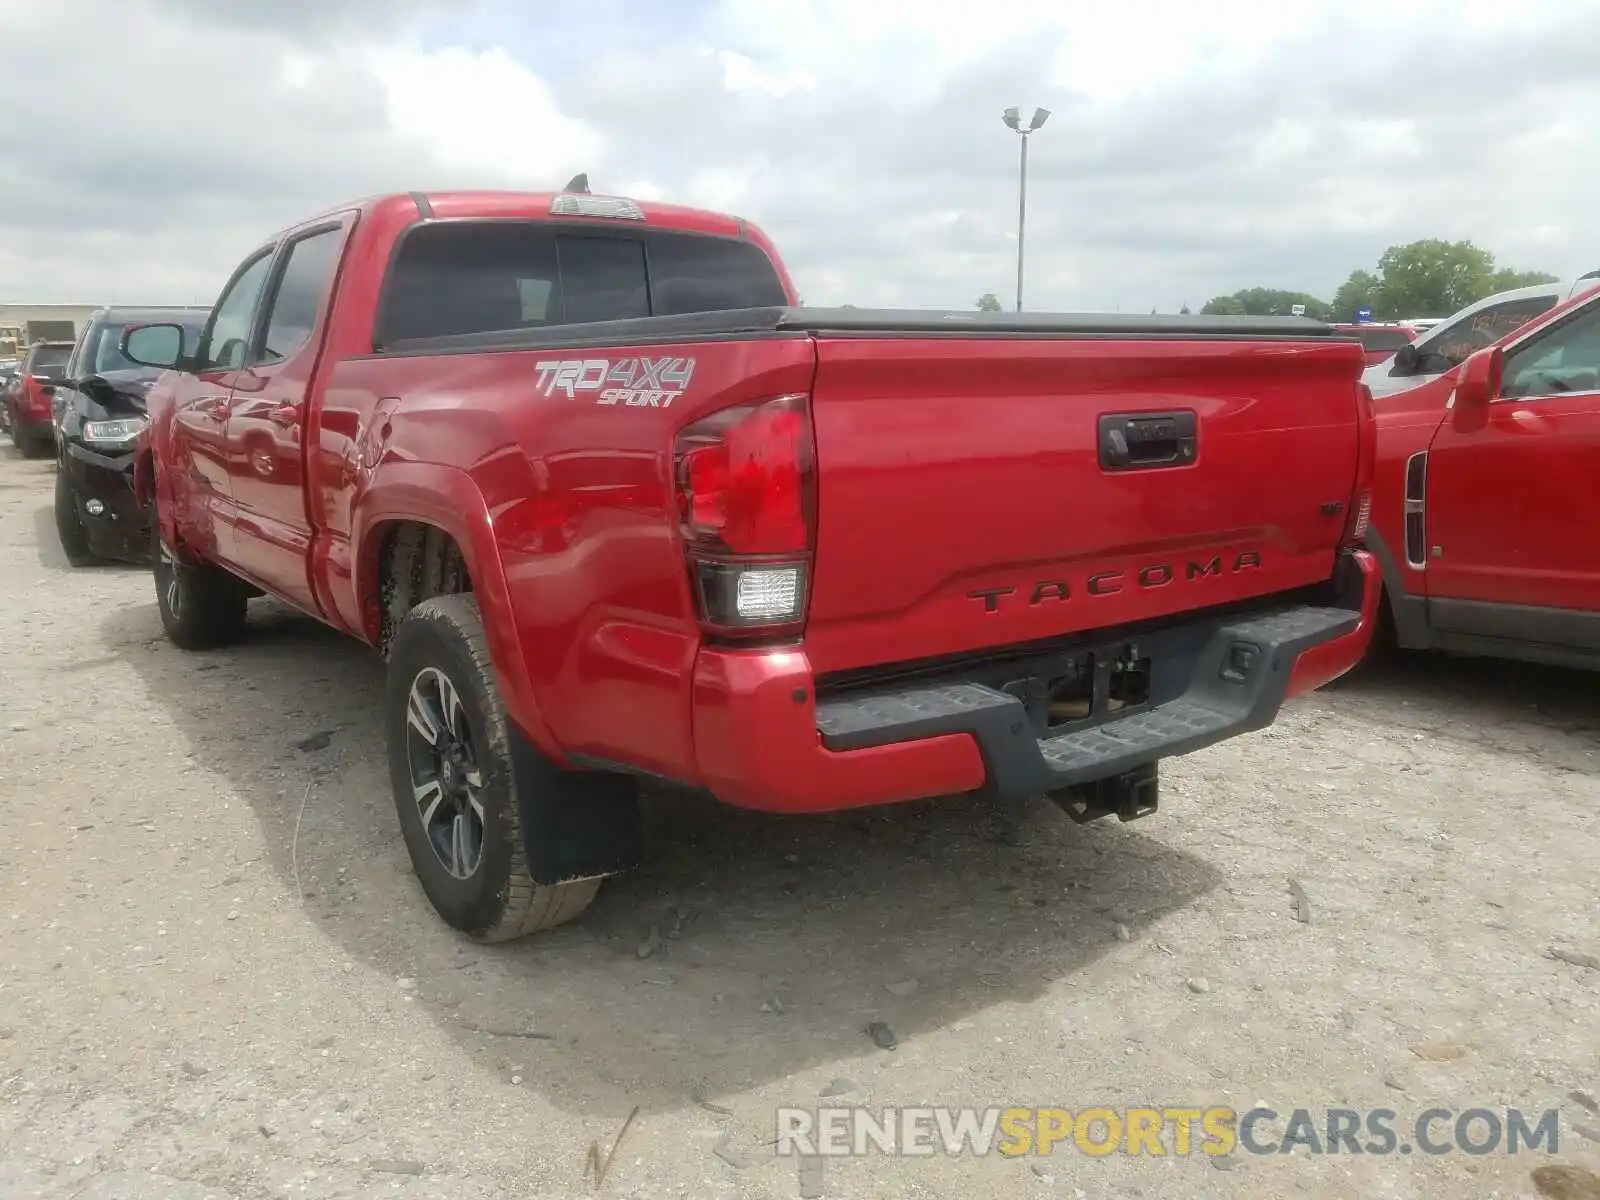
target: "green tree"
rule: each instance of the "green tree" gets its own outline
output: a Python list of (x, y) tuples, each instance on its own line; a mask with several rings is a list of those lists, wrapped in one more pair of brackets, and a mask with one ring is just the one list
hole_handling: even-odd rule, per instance
[(991, 292), (985, 292), (976, 302), (977, 311), (988, 312), (1002, 312), (1002, 306), (995, 294)]
[(1334, 321), (1354, 322), (1358, 308), (1369, 307), (1376, 316), (1383, 307), (1381, 279), (1370, 271), (1355, 270), (1336, 293), (1332, 303), (1332, 317)]
[(1496, 291), (1494, 255), (1469, 241), (1449, 242), (1438, 239), (1424, 239), (1404, 245), (1391, 247), (1378, 260), (1378, 272), (1381, 278), (1382, 314), (1387, 317), (1414, 316), (1446, 316)]
[(1330, 319), (1331, 309), (1327, 302), (1306, 293), (1258, 287), (1243, 289), (1229, 296), (1214, 297), (1202, 309), (1203, 313), (1217, 315), (1290, 316), (1294, 305), (1304, 305), (1306, 316), (1320, 320)]
[(1180, 316), (1188, 316), (1192, 315), (1191, 310), (1185, 302), (1180, 308), (1179, 313)]
[(1492, 277), (1493, 287), (1491, 294), (1517, 288), (1559, 282), (1558, 276), (1543, 271), (1519, 271), (1508, 268), (1503, 268), (1496, 271)]

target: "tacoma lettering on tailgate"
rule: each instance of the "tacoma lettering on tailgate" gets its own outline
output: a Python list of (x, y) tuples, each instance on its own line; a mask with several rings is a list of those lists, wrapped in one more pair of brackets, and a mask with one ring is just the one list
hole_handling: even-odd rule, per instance
[(587, 359), (541, 360), (535, 364), (537, 393), (544, 396), (559, 394), (571, 399), (581, 394), (594, 394), (596, 403), (603, 406), (669, 408), (673, 400), (685, 392), (693, 376), (696, 359), (672, 357), (630, 357), (619, 359)]
[[(1092, 574), (1080, 581), (1065, 579), (1038, 580), (1028, 591), (1027, 604), (1033, 607), (1049, 601), (1066, 601), (1072, 597), (1075, 587), (1081, 585), (1083, 593), (1092, 596), (1114, 595), (1130, 588), (1152, 589), (1261, 568), (1261, 555), (1254, 550), (1212, 555), (1210, 558), (1148, 564), (1133, 571), (1103, 571)], [(980, 602), (986, 614), (999, 611), (1002, 598), (1019, 594), (1019, 588), (1007, 586), (968, 591), (967, 598)]]

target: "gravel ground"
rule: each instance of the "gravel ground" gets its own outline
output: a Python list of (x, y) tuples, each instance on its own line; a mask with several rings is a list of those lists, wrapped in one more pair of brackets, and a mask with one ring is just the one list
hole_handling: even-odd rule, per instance
[[(371, 1197), (531, 1199), (596, 1194), (583, 1169), (591, 1143), (607, 1149), (638, 1108), (598, 1193), (612, 1196), (791, 1197), (804, 1193), (797, 1162), (771, 1152), (774, 1107), (811, 1104), (838, 1079), (875, 1104), (1235, 1105), (1393, 1107), (1405, 1122), (1428, 1106), (1562, 1108), (1561, 1162), (1600, 1171), (1597, 1117), (1576, 1101), (1600, 1091), (1600, 970), (1581, 964), (1600, 951), (1599, 691), (1592, 676), (1427, 659), (1389, 668), (1296, 702), (1273, 729), (1167, 764), (1158, 816), (1080, 828), (1041, 802), (1008, 839), (976, 804), (948, 801), (843, 817), (782, 821), (669, 794), (652, 799), (649, 867), (609, 885), (580, 923), (523, 943), (482, 949), (437, 921), (411, 877), (384, 776), (378, 720), (381, 666), (364, 648), (260, 601), (246, 645), (188, 656), (163, 641), (146, 570), (66, 567), (49, 518), (52, 465), (0, 457), (0, 865), (0, 1197), (79, 1198)], [(804, 1191), (832, 1197), (1505, 1197), (1538, 1195), (1530, 1175), (1549, 1155), (1333, 1156), (1092, 1158), (1067, 1150), (1048, 1158), (835, 1159)], [(872, 1021), (892, 1026), (899, 1048), (879, 1049), (863, 1030)]]

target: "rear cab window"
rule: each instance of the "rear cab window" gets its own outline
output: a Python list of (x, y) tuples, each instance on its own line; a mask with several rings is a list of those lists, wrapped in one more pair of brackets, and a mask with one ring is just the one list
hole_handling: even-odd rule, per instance
[(1394, 351), (1413, 340), (1407, 331), (1387, 328), (1367, 328), (1357, 332), (1364, 349), (1370, 351)]
[(58, 346), (37, 346), (29, 351), (23, 367), (24, 373), (36, 376), (55, 376), (61, 374), (72, 352), (72, 346), (68, 345)]
[(374, 339), (376, 349), (404, 340), (550, 327), (568, 324), (786, 305), (788, 301), (774, 265), (757, 245), (732, 238), (658, 230), (632, 230), (622, 233), (529, 220), (427, 222), (415, 227), (402, 239), (385, 282)]

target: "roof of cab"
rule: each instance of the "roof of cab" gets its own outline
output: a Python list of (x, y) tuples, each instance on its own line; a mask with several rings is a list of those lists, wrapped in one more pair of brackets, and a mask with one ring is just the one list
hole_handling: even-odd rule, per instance
[(104, 305), (89, 316), (91, 321), (107, 319), (132, 320), (159, 320), (160, 318), (193, 314), (202, 317), (209, 315), (209, 307), (197, 305)]
[[(457, 190), (450, 191), (404, 192), (371, 196), (336, 206), (295, 223), (291, 230), (356, 209), (367, 215), (402, 207), (424, 219), (452, 220), (467, 219), (533, 219), (595, 224), (600, 226), (633, 225), (642, 223), (605, 216), (551, 216), (551, 206), (559, 195), (585, 193)], [(748, 224), (738, 217), (714, 211), (630, 198), (644, 215), (643, 226), (743, 238)], [(594, 198), (620, 198), (607, 193), (594, 193)]]

